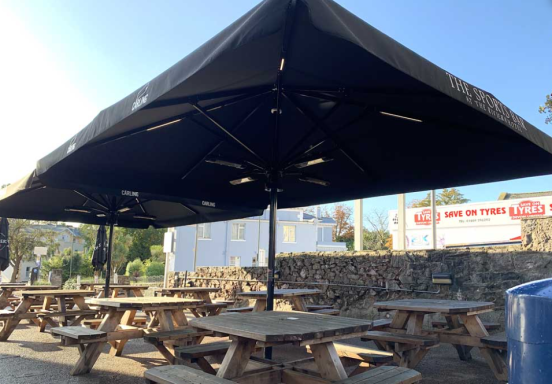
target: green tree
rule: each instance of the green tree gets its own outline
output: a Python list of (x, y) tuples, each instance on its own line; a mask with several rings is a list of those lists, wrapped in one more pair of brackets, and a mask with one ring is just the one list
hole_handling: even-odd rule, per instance
[(115, 228), (113, 239), (112, 257), (111, 258), (112, 273), (120, 273), (123, 269), (127, 263), (131, 245), (133, 240), (131, 235), (126, 234), (122, 228)]
[(163, 246), (161, 245), (153, 245), (150, 247), (151, 259), (153, 261), (164, 263), (165, 261), (165, 254), (163, 251)]
[(155, 261), (152, 261), (152, 262), (148, 264), (145, 270), (145, 275), (148, 276), (163, 276), (164, 274), (165, 267), (163, 263)]
[(92, 264), (92, 260), (94, 248), (87, 248), (86, 253), (85, 251), (82, 255), (82, 262), (79, 269), (78, 270), (78, 274), (82, 276), (83, 277), (90, 277), (94, 276), (94, 270)]
[(21, 262), (27, 260), (32, 260), (34, 257), (34, 248), (38, 246), (45, 246), (53, 240), (55, 234), (51, 231), (43, 230), (39, 228), (33, 227), (33, 223), (29, 220), (19, 219), (9, 219), (9, 223), (10, 227), (8, 236), (10, 249), (10, 264), (13, 268), (13, 271), (10, 282), (16, 282), (19, 276)]
[(132, 240), (129, 250), (127, 260), (131, 261), (137, 259), (139, 259), (143, 261), (151, 258), (151, 245), (162, 245), (163, 242), (164, 230), (151, 227), (146, 229), (121, 228), (124, 234), (131, 236)]
[(139, 259), (135, 259), (127, 264), (126, 269), (126, 275), (135, 278), (142, 276), (143, 272), (144, 266), (143, 262)]
[(545, 114), (548, 116), (544, 119), (546, 124), (552, 123), (552, 95), (546, 95), (546, 99), (544, 105), (540, 106), (539, 109), (539, 113)]
[[(464, 204), (469, 202), (470, 200), (464, 197), (464, 196), (458, 189), (454, 188), (448, 189), (446, 188), (436, 195), (436, 205), (439, 206), (458, 204)], [(409, 205), (410, 208), (428, 207), (431, 206), (431, 195), (428, 191), (426, 198), (419, 200), (412, 200)]]

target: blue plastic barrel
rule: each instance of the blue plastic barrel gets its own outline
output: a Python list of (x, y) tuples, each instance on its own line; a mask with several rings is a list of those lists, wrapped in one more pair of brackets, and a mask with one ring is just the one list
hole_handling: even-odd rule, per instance
[(552, 279), (546, 279), (520, 285), (511, 289), (506, 292), (506, 317), (508, 348), (509, 384), (547, 384), (552, 383)]

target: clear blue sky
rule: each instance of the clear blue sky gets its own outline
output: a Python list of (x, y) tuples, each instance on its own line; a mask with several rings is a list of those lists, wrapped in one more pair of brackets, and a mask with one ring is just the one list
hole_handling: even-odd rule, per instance
[[(37, 160), (82, 128), (96, 113), (130, 93), (189, 53), (256, 4), (255, 0), (167, 0), (161, 1), (127, 0), (64, 1), (0, 0), (0, 31), (3, 48), (0, 70), (3, 80), (0, 102), (3, 122), (0, 128), (3, 155), (13, 160), (0, 164), (0, 184), (13, 181), (32, 169)], [(551, 48), (552, 4), (551, 0), (487, 0), (483, 1), (435, 0), (414, 1), (410, 0), (377, 1), (369, 0), (338, 0), (342, 5), (383, 32), (440, 66), (469, 82), (493, 93), (518, 114), (550, 135), (552, 125), (544, 125), (544, 116), (538, 113), (538, 107), (552, 90), (552, 52)], [(518, 192), (552, 190), (552, 176), (460, 188), (471, 201), (495, 200), (500, 192)], [(396, 207), (396, 196), (366, 199), (366, 209), (392, 209)], [(409, 193), (408, 200), (425, 195)]]

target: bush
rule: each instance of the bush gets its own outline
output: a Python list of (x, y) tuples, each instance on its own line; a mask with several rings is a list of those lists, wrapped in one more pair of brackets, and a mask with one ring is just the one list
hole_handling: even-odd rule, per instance
[(126, 271), (126, 275), (132, 277), (137, 278), (141, 276), (142, 276), (143, 272), (144, 265), (140, 259), (135, 259), (127, 264)]
[(70, 278), (64, 283), (63, 288), (65, 290), (73, 290), (77, 289), (77, 283), (75, 278)]
[(163, 276), (165, 267), (163, 263), (155, 261), (153, 261), (147, 265), (146, 270), (145, 272), (146, 276)]

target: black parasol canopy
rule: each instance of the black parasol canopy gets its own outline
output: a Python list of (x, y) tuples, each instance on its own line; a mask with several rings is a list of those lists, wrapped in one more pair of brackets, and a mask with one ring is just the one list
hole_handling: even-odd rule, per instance
[(98, 228), (95, 246), (94, 248), (92, 260), (92, 265), (95, 271), (103, 270), (103, 267), (107, 261), (108, 249), (108, 245), (109, 247), (105, 226), (101, 224)]
[[(96, 269), (106, 263), (106, 296), (109, 291), (113, 229), (115, 225), (123, 227), (142, 228), (154, 227), (161, 228), (207, 222), (226, 220), (254, 216), (262, 213), (262, 209), (254, 209), (213, 202), (201, 201), (133, 191), (96, 188), (87, 188), (69, 189), (46, 187), (35, 174), (35, 171), (20, 180), (0, 190), (0, 216), (4, 217), (54, 221), (63, 221), (105, 225), (110, 225), (109, 240), (105, 238), (105, 227), (103, 233), (102, 244), (109, 243), (104, 261), (102, 251), (97, 254), (95, 249), (93, 264)], [(101, 238), (99, 231), (97, 245)], [(2, 254), (0, 246), (0, 264)]]
[(9, 253), (9, 223), (6, 217), (2, 217), (0, 220), (0, 271), (4, 271), (8, 268), (10, 264)]
[(210, 201), (251, 204), (261, 210), (269, 200), (265, 190), (270, 190), (271, 216), (269, 255), (268, 310), (272, 308), (273, 276), (275, 253), (275, 208), (304, 206), (376, 196), (542, 175), (552, 173), (552, 140), (489, 93), (438, 67), (372, 27), (331, 0), (265, 0), (184, 59), (119, 102), (101, 112), (87, 127), (38, 163), (38, 173), (47, 185), (97, 186), (138, 190)]

